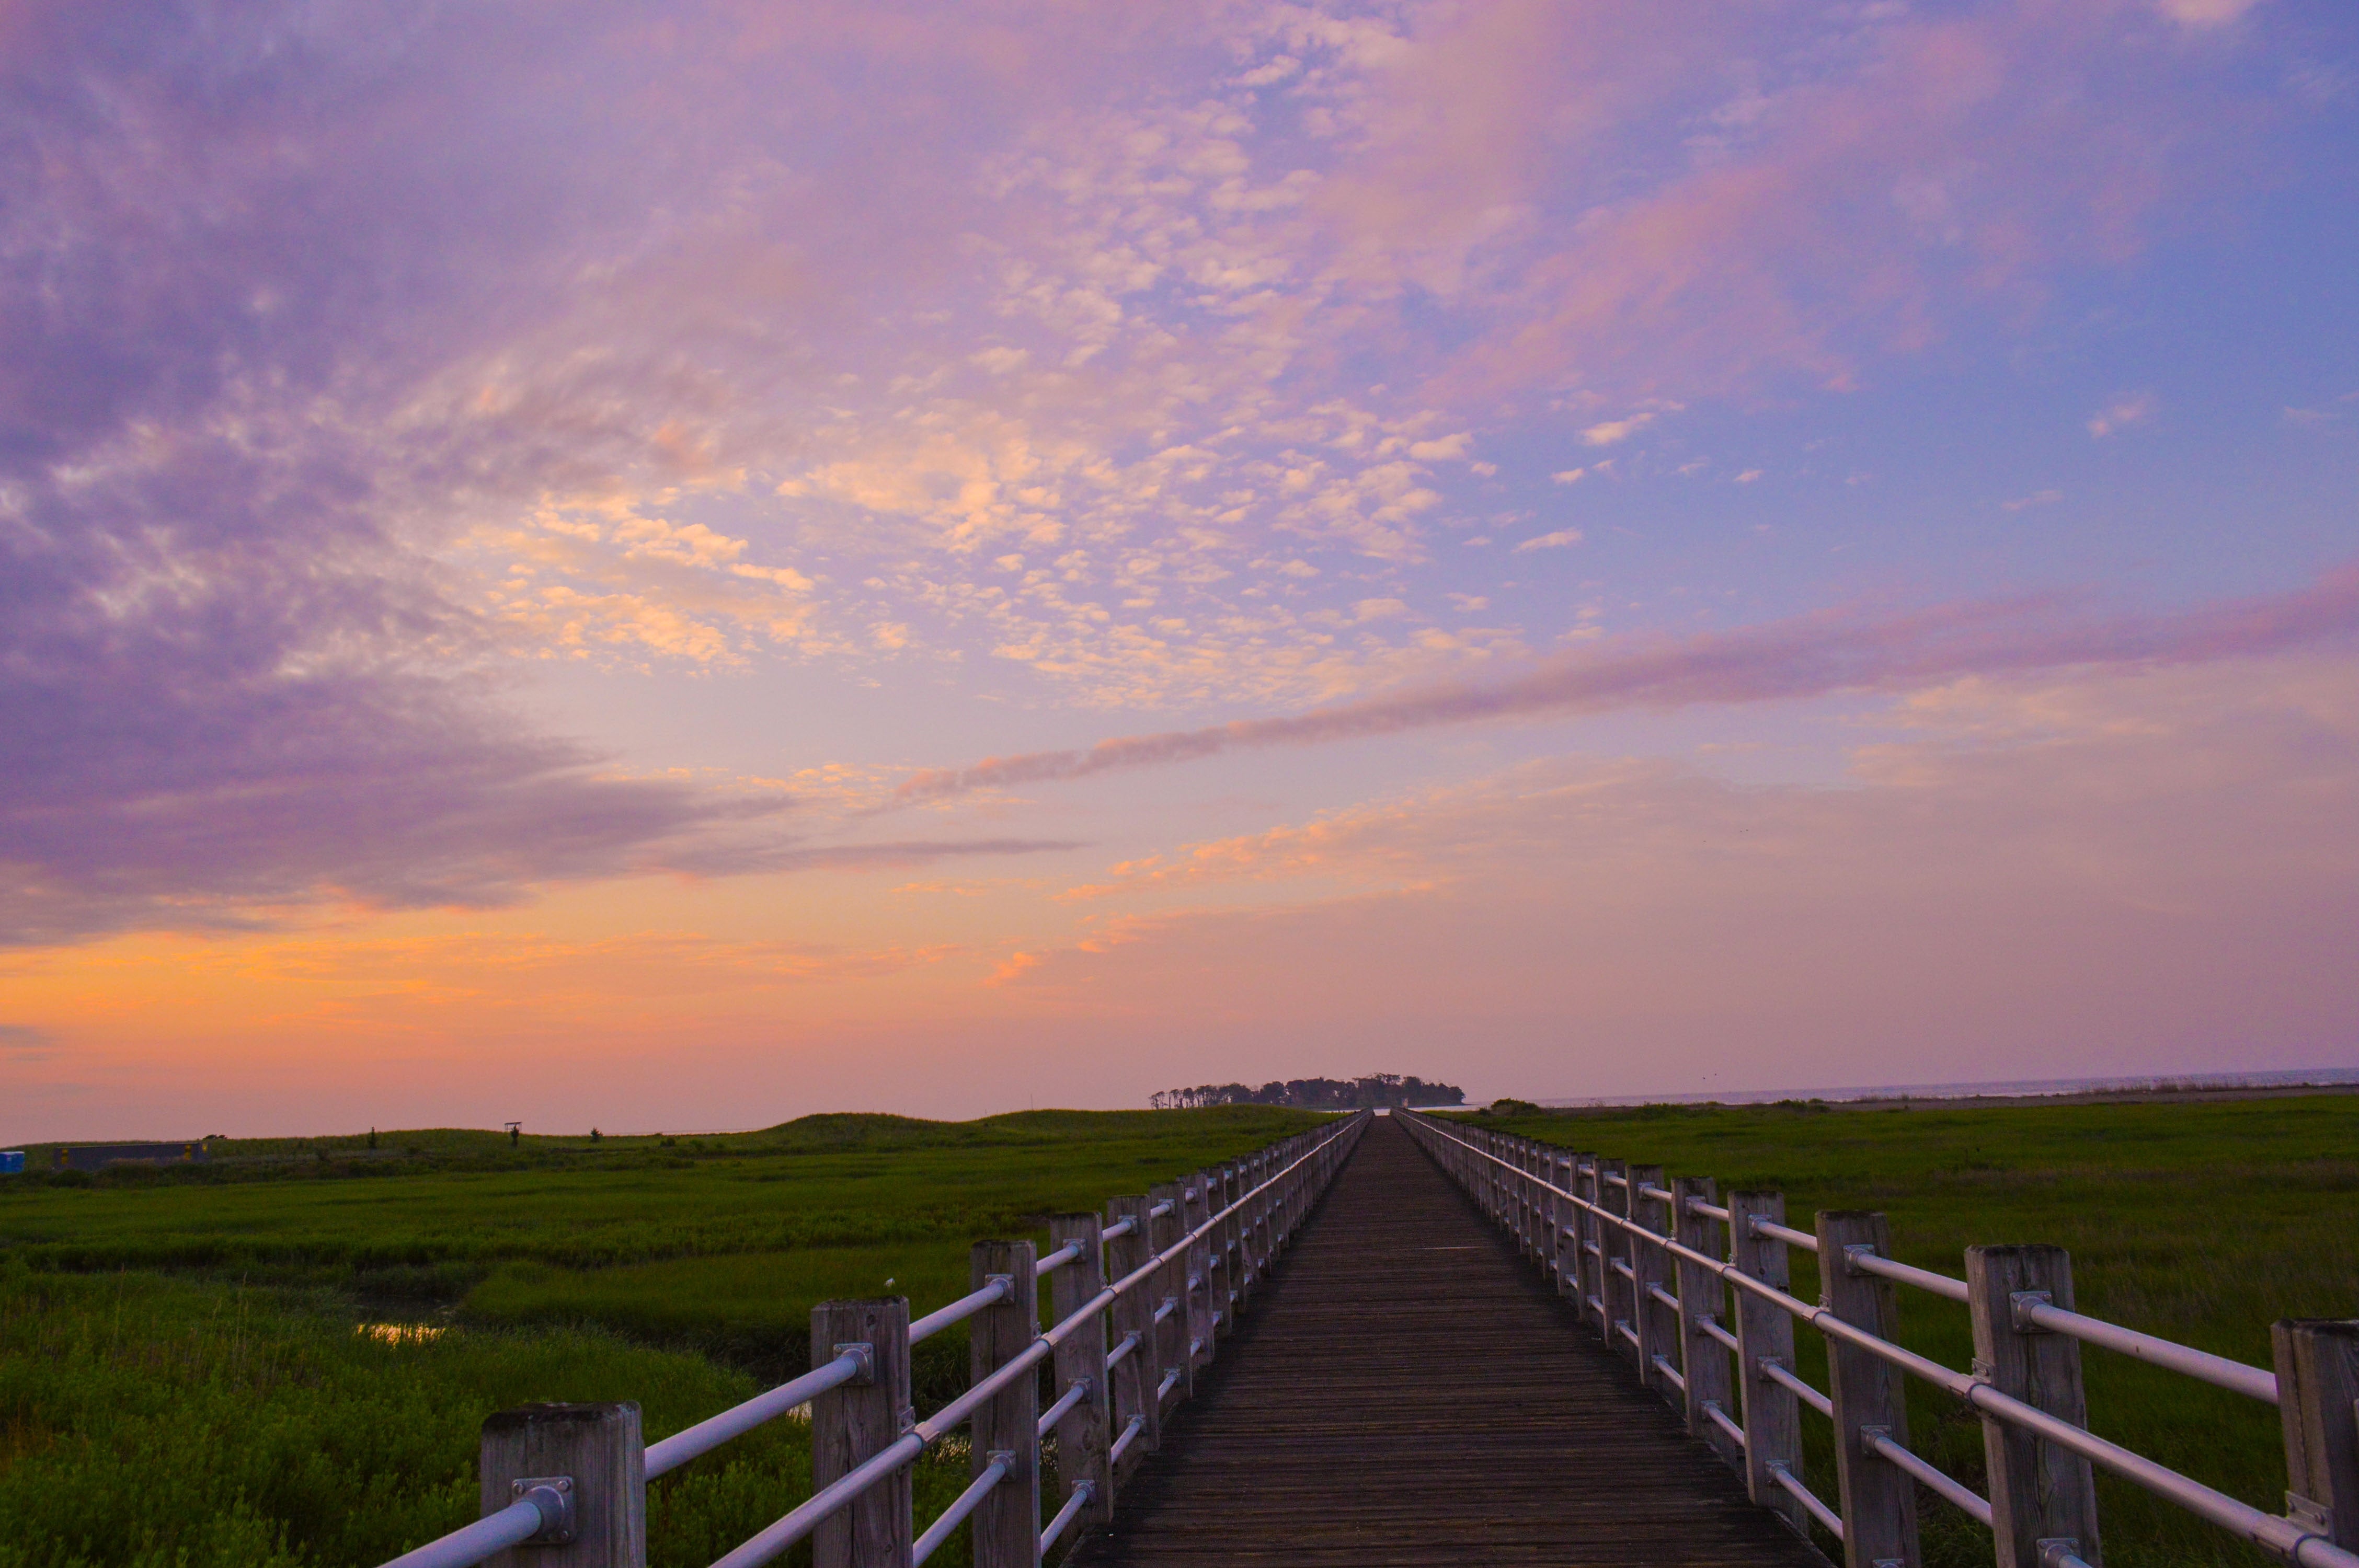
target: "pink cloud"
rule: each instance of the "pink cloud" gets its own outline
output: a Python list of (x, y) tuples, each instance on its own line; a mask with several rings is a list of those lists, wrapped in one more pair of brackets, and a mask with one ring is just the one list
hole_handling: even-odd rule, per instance
[(1436, 683), (1288, 716), (1103, 741), (1088, 749), (1030, 753), (919, 773), (899, 787), (902, 796), (935, 796), (1182, 762), (1237, 749), (1321, 743), (1471, 721), (1777, 701), (1843, 692), (1904, 691), (1961, 677), (2085, 665), (2115, 667), (2196, 663), (2288, 650), (2345, 637), (2359, 630), (2359, 566), (2340, 568), (2308, 589), (2153, 614), (2093, 615), (2076, 599), (2056, 595), (1955, 604), (1907, 612), (1827, 611), (1733, 632), (1582, 648), (1502, 681)]
[[(1851, 787), (1735, 785), (1667, 762), (1555, 759), (1456, 787), (1361, 805), (1303, 824), (1201, 844), (1125, 868), (1092, 893), (1129, 901), (1119, 942), (1070, 943), (1049, 952), (1030, 979), (1129, 1027), (1190, 1040), (1191, 1061), (1245, 1064), (1275, 1039), (1311, 1053), (1332, 1042), (1430, 1050), (1497, 1093), (1548, 1095), (1919, 1082), (2084, 1071), (2347, 1065), (2359, 1022), (2359, 979), (2343, 951), (2359, 912), (2359, 687), (2347, 654), (2050, 678), (1959, 683), (1921, 706), (1917, 735), (1862, 750)], [(1215, 1001), (1198, 977), (1222, 976)]]

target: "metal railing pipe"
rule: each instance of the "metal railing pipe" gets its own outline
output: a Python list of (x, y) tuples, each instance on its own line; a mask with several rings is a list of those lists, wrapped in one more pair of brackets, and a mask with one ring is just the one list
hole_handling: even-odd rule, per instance
[(1833, 1411), (1832, 1400), (1787, 1368), (1776, 1362), (1766, 1360), (1761, 1369), (1764, 1376), (1792, 1392), (1802, 1401), (1821, 1415), (1832, 1419)]
[(1877, 1429), (1867, 1429), (1862, 1434), (1870, 1449), (1988, 1528), (1993, 1522), (1993, 1509), (1987, 1500)]
[(651, 1480), (751, 1430), (807, 1403), (815, 1397), (861, 1374), (865, 1363), (859, 1356), (848, 1353), (813, 1370), (645, 1448), (645, 1475)]
[(1862, 1271), (1894, 1281), (1958, 1303), (1965, 1303), (1969, 1298), (1968, 1285), (1962, 1280), (1902, 1263), (1885, 1257), (1864, 1247), (1847, 1249), (1846, 1255), (1852, 1266)]
[(516, 1546), (548, 1528), (549, 1517), (529, 1495), (504, 1509), (393, 1559), (383, 1568), (469, 1568), (503, 1551)]
[(913, 1346), (934, 1334), (967, 1318), (1002, 1300), (1008, 1287), (1005, 1281), (995, 1281), (925, 1315), (910, 1325), (909, 1340)]
[(1780, 1464), (1771, 1465), (1771, 1475), (1777, 1485), (1797, 1498), (1815, 1520), (1839, 1541), (1844, 1537), (1843, 1522), (1838, 1514)]
[(1076, 1382), (1053, 1404), (1041, 1413), (1037, 1423), (1037, 1436), (1044, 1438), (1052, 1431), (1062, 1417), (1089, 1395), (1092, 1387), (1086, 1382)]
[(1008, 1474), (1009, 1465), (1006, 1459), (995, 1459), (917, 1540), (911, 1552), (912, 1568), (924, 1563), (975, 1509), (986, 1495)]
[(1815, 1253), (1819, 1249), (1816, 1236), (1772, 1221), (1756, 1217), (1753, 1223), (1754, 1231), (1757, 1235), (1776, 1239)]
[(2042, 1328), (2154, 1364), (2272, 1404), (2279, 1403), (2279, 1387), (2275, 1372), (2135, 1331), (2047, 1303), (2027, 1303), (2018, 1309), (2019, 1318)]
[(1094, 1484), (1084, 1481), (1075, 1487), (1064, 1505), (1040, 1534), (1038, 1550), (1045, 1555), (1060, 1537), (1083, 1508), (1091, 1501), (1094, 1494)]

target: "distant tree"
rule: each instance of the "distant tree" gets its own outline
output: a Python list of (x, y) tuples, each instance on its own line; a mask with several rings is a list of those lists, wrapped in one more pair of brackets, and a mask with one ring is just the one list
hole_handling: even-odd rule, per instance
[(1151, 1095), (1150, 1103), (1155, 1108), (1191, 1108), (1222, 1105), (1252, 1104), (1317, 1109), (1342, 1110), (1400, 1105), (1463, 1105), (1464, 1092), (1459, 1087), (1410, 1076), (1375, 1074), (1352, 1080), (1312, 1078), (1268, 1082), (1257, 1088), (1236, 1083), (1166, 1090)]

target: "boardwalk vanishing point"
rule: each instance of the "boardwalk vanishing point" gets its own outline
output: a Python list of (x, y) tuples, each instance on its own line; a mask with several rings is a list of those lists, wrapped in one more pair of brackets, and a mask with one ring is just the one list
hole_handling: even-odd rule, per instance
[(1743, 1484), (1617, 1357), (1605, 1353), (1574, 1312), (1390, 1118), (1378, 1118), (1360, 1142), (1197, 1395), (1165, 1423), (1163, 1444), (1118, 1495), (1113, 1526), (1076, 1549), (1075, 1568), (1169, 1568), (1282, 1562), (1308, 1568), (1490, 1563), (1542, 1565), (1825, 1565), (1825, 1558), (1745, 1494)]
[[(962, 1538), (974, 1568), (1277, 1563), (1313, 1568), (1457, 1563), (1804, 1568), (1832, 1541), (1848, 1568), (1919, 1568), (1921, 1509), (1950, 1509), (1991, 1534), (1995, 1568), (2104, 1568), (2096, 1473), (2101, 1470), (2291, 1568), (2359, 1568), (2359, 1320), (2279, 1319), (2266, 1368), (2076, 1311), (2069, 1253), (2048, 1244), (1969, 1245), (1962, 1277), (1900, 1259), (1882, 1213), (1820, 1208), (1809, 1230), (1788, 1224), (1784, 1195), (1552, 1146), (1463, 1119), (1361, 1111), (1093, 1210), (1049, 1216), (1048, 1251), (1028, 1237), (973, 1243), (969, 1293), (916, 1317), (903, 1296), (817, 1303), (810, 1372), (648, 1444), (636, 1402), (526, 1405), (493, 1414), (483, 1424), (480, 1519), (402, 1553), (388, 1568), (646, 1568), (648, 1485), (788, 1411), (810, 1411), (812, 1489), (713, 1567), (766, 1568), (808, 1543), (811, 1568), (916, 1568)], [(2237, 1498), (2093, 1432), (2080, 1367), (2083, 1345), (2277, 1408), (2285, 1440), (2284, 1513)], [(1981, 1425), (1982, 1471), (1911, 1444), (1908, 1390), (1919, 1384), (1959, 1402)], [(1901, 1289), (1962, 1307), (1973, 1338), (1973, 1368), (1958, 1369), (1898, 1342)], [(912, 1349), (960, 1325), (969, 1343), (969, 1387), (922, 1417), (912, 1402)], [(971, 1483), (919, 1530), (911, 1468), (924, 1454), (964, 1449)], [(1804, 1418), (1830, 1422), (1834, 1462), (1805, 1461)], [(1789, 1250), (1815, 1258), (1819, 1300), (1790, 1292)], [(1798, 1329), (1823, 1342), (1824, 1389), (1802, 1376)]]

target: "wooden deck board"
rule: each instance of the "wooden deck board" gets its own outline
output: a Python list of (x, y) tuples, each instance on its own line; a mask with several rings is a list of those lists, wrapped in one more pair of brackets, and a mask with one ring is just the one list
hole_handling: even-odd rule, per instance
[(1118, 1496), (1114, 1528), (1080, 1544), (1071, 1562), (1092, 1568), (1277, 1563), (1310, 1568), (1464, 1563), (1686, 1568), (1727, 1564), (1825, 1568), (1825, 1559), (1744, 1497), (1739, 1481), (1597, 1339), (1388, 1117), (1375, 1120), (1200, 1391), (1168, 1422), (1164, 1444)]

